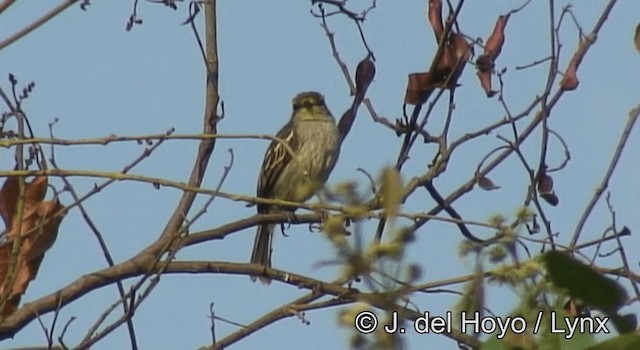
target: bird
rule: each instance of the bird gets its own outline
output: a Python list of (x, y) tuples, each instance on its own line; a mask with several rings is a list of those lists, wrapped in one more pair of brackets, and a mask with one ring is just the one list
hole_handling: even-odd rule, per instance
[[(334, 117), (326, 106), (324, 96), (314, 90), (297, 94), (292, 101), (293, 112), (291, 118), (278, 132), (266, 151), (257, 183), (257, 197), (295, 202), (304, 202), (314, 195), (326, 182), (336, 163), (340, 152), (341, 136)], [(271, 267), (271, 258), (274, 224), (260, 224), (257, 229), (250, 263)], [(264, 204), (257, 204), (257, 214), (270, 214), (284, 212), (293, 212), (297, 208), (285, 208)], [(269, 284), (271, 280), (263, 276), (258, 278), (265, 284)], [(251, 276), (251, 280), (255, 282), (257, 276)]]

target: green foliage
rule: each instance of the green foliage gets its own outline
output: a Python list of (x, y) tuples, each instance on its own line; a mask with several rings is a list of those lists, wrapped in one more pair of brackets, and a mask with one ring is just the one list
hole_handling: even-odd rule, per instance
[(640, 349), (640, 335), (636, 334), (625, 334), (605, 341), (587, 349), (588, 350), (608, 350), (612, 349), (619, 350), (635, 350)]
[(398, 213), (402, 196), (402, 184), (399, 172), (396, 169), (389, 167), (383, 169), (380, 178), (380, 193), (382, 200), (383, 207), (388, 217), (395, 217)]
[(488, 221), (488, 224), (494, 227), (498, 228), (505, 225), (507, 218), (500, 214), (496, 214), (492, 216), (491, 216)]
[(567, 254), (555, 251), (551, 251), (544, 255), (544, 261), (548, 271), (550, 280), (558, 287), (566, 289), (571, 297), (581, 300), (590, 306), (595, 307), (603, 311), (606, 315), (610, 317), (619, 332), (624, 333), (633, 331), (636, 326), (636, 321), (634, 315), (621, 316), (617, 312), (624, 304), (627, 299), (627, 294), (623, 287), (613, 280), (606, 277), (591, 267), (573, 258)]
[[(376, 240), (366, 245), (363, 236), (361, 220), (371, 215), (372, 211), (367, 205), (368, 201), (359, 192), (355, 183), (340, 184), (334, 192), (334, 199), (342, 204), (343, 214), (329, 215), (324, 221), (322, 229), (337, 251), (337, 263), (342, 267), (342, 277), (352, 280), (357, 279), (363, 280), (367, 289), (383, 299), (383, 304), (400, 305), (406, 303), (407, 285), (416, 282), (422, 275), (422, 270), (418, 265), (404, 263), (405, 252), (407, 244), (416, 240), (412, 226), (400, 226), (396, 220), (401, 208), (402, 183), (397, 171), (391, 168), (383, 169), (379, 179), (379, 190), (376, 195), (382, 208), (381, 212), (388, 221), (381, 242)], [(364, 312), (370, 312), (376, 308), (364, 302), (340, 311), (339, 322), (341, 326), (351, 330), (349, 342), (352, 349), (400, 349), (403, 345), (401, 337), (384, 331), (384, 325), (392, 324), (392, 314), (374, 314), (379, 324), (377, 329), (367, 334), (362, 334), (353, 327), (358, 315)], [(403, 320), (397, 319), (398, 324)], [(367, 237), (373, 236), (370, 232)]]
[(322, 229), (326, 234), (330, 240), (332, 244), (338, 247), (342, 247), (347, 244), (345, 228), (344, 229), (346, 219), (344, 216), (339, 214), (340, 215), (328, 215), (323, 222)]
[(516, 216), (518, 223), (525, 223), (530, 222), (533, 220), (534, 214), (530, 208), (523, 206), (518, 209), (516, 213)]
[[(564, 310), (567, 298), (581, 301), (604, 312), (622, 332), (635, 328), (635, 320), (630, 316), (621, 316), (616, 313), (627, 299), (627, 295), (620, 285), (588, 266), (562, 253), (552, 252), (536, 257), (519, 258), (515, 247), (521, 232), (534, 217), (528, 208), (520, 208), (511, 220), (501, 215), (493, 215), (487, 222), (496, 232), (495, 239), (482, 243), (463, 241), (459, 247), (459, 256), (473, 259), (474, 276), (465, 283), (454, 309), (455, 324), (460, 324), (460, 314), (478, 313), (482, 317), (486, 317), (485, 303), (486, 283), (508, 284), (520, 297), (520, 302), (509, 316), (501, 316), (502, 321), (513, 316), (525, 321), (526, 329), (523, 333), (507, 328), (499, 339), (494, 332), (482, 345), (482, 349), (546, 349), (575, 350), (615, 348), (633, 349), (639, 339), (618, 337), (595, 347), (594, 329), (577, 329), (581, 325), (593, 325), (594, 318), (581, 318)], [(419, 266), (404, 263), (406, 246), (416, 238), (412, 225), (401, 227), (396, 220), (401, 208), (399, 193), (402, 185), (398, 175), (393, 169), (384, 169), (380, 177), (379, 201), (388, 223), (381, 241), (364, 246), (359, 218), (371, 215), (356, 187), (346, 184), (341, 186), (341, 202), (345, 204), (343, 214), (327, 216), (322, 228), (338, 251), (338, 263), (342, 265), (345, 277), (363, 279), (370, 290), (384, 297), (385, 304), (392, 305), (405, 302), (410, 290), (407, 286), (416, 281), (423, 275)], [(396, 349), (402, 346), (400, 338), (378, 329), (369, 334), (358, 333), (353, 327), (355, 316), (366, 308), (373, 309), (369, 304), (361, 304), (341, 312), (340, 324), (353, 330), (349, 341), (353, 349)], [(391, 314), (377, 315), (381, 327), (391, 323)]]
[[(389, 223), (381, 241), (375, 241), (365, 247), (361, 230), (360, 220), (371, 215), (371, 209), (367, 205), (367, 200), (360, 194), (356, 183), (350, 182), (339, 184), (334, 191), (334, 199), (342, 204), (343, 214), (329, 215), (324, 221), (322, 229), (332, 243), (337, 249), (337, 263), (343, 267), (343, 276), (349, 279), (364, 278), (370, 281), (369, 286), (378, 288), (383, 285), (392, 289), (397, 287), (398, 276), (402, 271), (400, 265), (405, 253), (406, 244), (415, 240), (414, 231), (410, 226), (400, 228), (395, 222), (395, 217), (399, 214), (402, 184), (398, 172), (392, 168), (385, 168), (379, 178), (380, 186), (378, 195), (381, 199), (385, 217)], [(422, 272), (414, 266), (407, 267), (406, 276), (411, 280), (415, 280)], [(376, 275), (374, 280), (370, 280), (372, 272)], [(348, 239), (350, 235), (354, 239)]]
[[(369, 333), (364, 334), (357, 331), (352, 331), (349, 341), (350, 349), (375, 350), (382, 350), (386, 349), (393, 350), (403, 348), (404, 344), (402, 338), (398, 335), (401, 333), (389, 333), (384, 330), (385, 325), (394, 325), (393, 315), (390, 313), (383, 315), (371, 311), (372, 307), (364, 303), (358, 303), (348, 308), (344, 309), (339, 312), (338, 322), (341, 327), (352, 330), (356, 329), (358, 323), (363, 324)], [(400, 319), (396, 319), (399, 328), (405, 326)]]
[(551, 281), (559, 287), (566, 288), (571, 296), (581, 299), (590, 305), (595, 306), (603, 310), (614, 311), (620, 308), (627, 298), (627, 293), (618, 283), (604, 276), (592, 268), (571, 257), (567, 254), (555, 251), (551, 251), (544, 255), (544, 261), (548, 271)]
[[(493, 336), (482, 344), (481, 350), (523, 350), (527, 349), (554, 350), (584, 350), (592, 346), (595, 342), (594, 336), (587, 332), (577, 332), (569, 333), (570, 328), (566, 321), (574, 322), (575, 318), (569, 317), (563, 309), (534, 309), (530, 308), (527, 310), (522, 309), (518, 310), (525, 313), (514, 312), (511, 316), (520, 316), (525, 318), (527, 326), (526, 331), (520, 334), (509, 331), (501, 340), (497, 336)], [(535, 326), (538, 318), (540, 318), (539, 329), (535, 332)]]
[(479, 312), (481, 316), (484, 312), (485, 302), (485, 290), (484, 275), (481, 264), (477, 264), (474, 278), (465, 285), (462, 295), (454, 309), (455, 310), (454, 315), (456, 318), (456, 323), (460, 325), (458, 318), (464, 312), (467, 314), (472, 314), (475, 312)]
[(488, 249), (487, 254), (488, 258), (491, 263), (498, 263), (502, 261), (507, 257), (507, 253), (506, 249), (502, 246), (495, 246)]

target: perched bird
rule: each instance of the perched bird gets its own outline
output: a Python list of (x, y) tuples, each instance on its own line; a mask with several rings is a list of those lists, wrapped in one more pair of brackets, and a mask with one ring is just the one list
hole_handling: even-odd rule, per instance
[[(339, 155), (340, 145), (340, 134), (333, 116), (326, 106), (323, 95), (317, 92), (304, 92), (297, 95), (292, 101), (293, 113), (288, 123), (275, 136), (283, 142), (276, 140), (272, 141), (266, 152), (257, 185), (257, 197), (277, 199), (295, 202), (303, 202), (313, 196), (320, 187), (324, 185), (335, 165)], [(258, 227), (250, 262), (270, 267), (274, 224), (263, 224)], [(295, 210), (295, 208), (282, 208), (258, 203), (257, 208), (258, 214), (267, 214)], [(260, 278), (263, 283), (271, 283), (268, 278)], [(255, 281), (256, 277), (251, 275), (251, 280)]]

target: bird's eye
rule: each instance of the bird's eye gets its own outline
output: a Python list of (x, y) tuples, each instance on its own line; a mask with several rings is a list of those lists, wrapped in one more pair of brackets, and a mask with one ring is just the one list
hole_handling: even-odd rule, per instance
[(323, 98), (315, 97), (305, 97), (307, 98), (302, 98), (295, 100), (293, 106), (295, 110), (302, 109), (302, 108), (309, 109), (316, 106), (320, 106), (324, 105), (324, 100)]

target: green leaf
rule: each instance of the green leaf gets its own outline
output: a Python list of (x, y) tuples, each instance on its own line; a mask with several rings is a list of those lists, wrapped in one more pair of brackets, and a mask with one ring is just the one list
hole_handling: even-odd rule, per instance
[(570, 296), (580, 299), (589, 305), (601, 309), (611, 320), (619, 333), (628, 333), (633, 331), (636, 327), (637, 321), (634, 315), (621, 316), (617, 312), (627, 299), (627, 293), (621, 285), (590, 267), (564, 253), (553, 251), (545, 254), (544, 259), (551, 280), (556, 286), (567, 289)]
[(483, 342), (480, 349), (483, 350), (510, 350), (510, 348), (508, 344), (504, 341), (495, 337), (493, 337), (487, 340), (488, 341)]
[[(561, 350), (585, 350), (592, 346), (596, 343), (594, 335), (588, 332), (583, 332), (576, 331), (568, 338), (568, 326), (564, 317), (569, 316), (563, 309), (555, 309), (555, 325), (552, 332), (550, 321), (551, 310), (546, 310), (541, 321), (541, 327), (537, 333), (526, 332), (521, 334), (508, 333), (503, 339), (498, 339), (494, 334), (482, 344), (481, 350), (514, 350), (535, 349), (548, 350), (546, 349)], [(520, 313), (511, 313), (512, 317), (518, 315), (527, 318), (527, 331), (533, 331), (535, 320)], [(536, 313), (543, 311), (536, 311)]]
[[(545, 329), (541, 331), (540, 349), (576, 350), (584, 350), (593, 345), (596, 343), (593, 333), (576, 331), (567, 339), (569, 326), (567, 325), (565, 317), (570, 316), (562, 309), (555, 309), (555, 317), (556, 325), (553, 333), (549, 323), (544, 325)], [(558, 332), (559, 329), (565, 330), (566, 333)]]
[(581, 299), (586, 303), (602, 310), (606, 313), (612, 313), (618, 310), (627, 299), (627, 294), (623, 287), (613, 280), (606, 277), (589, 266), (571, 257), (567, 254), (556, 251), (552, 251), (544, 254), (544, 259), (550, 279), (556, 286), (567, 289), (569, 293), (572, 297)]
[(640, 349), (640, 335), (634, 334), (625, 334), (609, 340), (605, 341), (587, 349), (588, 350), (609, 350), (613, 349), (618, 350), (635, 350)]

